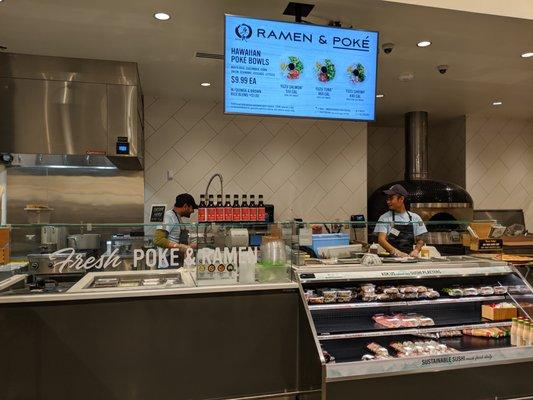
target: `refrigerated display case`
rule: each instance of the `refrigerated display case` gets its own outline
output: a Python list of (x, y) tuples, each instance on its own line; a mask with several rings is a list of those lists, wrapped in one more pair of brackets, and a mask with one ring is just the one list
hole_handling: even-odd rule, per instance
[[(341, 398), (348, 393), (373, 394), (374, 398), (380, 398), (379, 390), (391, 384), (396, 384), (400, 397), (406, 382), (427, 381), (449, 371), (505, 365), (516, 366), (524, 364), (531, 372), (533, 357), (533, 346), (513, 346), (509, 332), (511, 319), (491, 320), (482, 317), (482, 305), (492, 307), (496, 304), (507, 303), (518, 315), (528, 318), (533, 302), (533, 291), (516, 269), (506, 263), (477, 259), (473, 257), (451, 257), (448, 261), (386, 264), (371, 267), (360, 265), (309, 266), (294, 268), (295, 275), (300, 284), (323, 365), (326, 398)], [(465, 389), (466, 398), (477, 398), (475, 387)], [(422, 376), (423, 371), (437, 373)]]

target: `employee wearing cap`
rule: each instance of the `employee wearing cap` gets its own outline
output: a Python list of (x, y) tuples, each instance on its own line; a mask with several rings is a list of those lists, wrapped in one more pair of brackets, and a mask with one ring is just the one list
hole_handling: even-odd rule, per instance
[(183, 252), (184, 252), (190, 247), (195, 247), (195, 244), (189, 245), (189, 231), (182, 226), (183, 223), (182, 218), (189, 218), (190, 216), (198, 207), (193, 197), (187, 193), (183, 193), (176, 196), (174, 207), (170, 210), (166, 211), (164, 215), (163, 224), (157, 227), (154, 237), (154, 244), (159, 247), (166, 248), (176, 248)]
[(395, 256), (401, 257), (414, 256), (418, 256), (424, 244), (424, 240), (420, 236), (428, 232), (421, 218), (418, 214), (407, 211), (405, 205), (405, 200), (408, 195), (407, 191), (401, 184), (396, 184), (383, 192), (387, 197), (387, 204), (389, 211), (380, 216), (373, 233), (378, 233), (378, 242), (386, 251)]

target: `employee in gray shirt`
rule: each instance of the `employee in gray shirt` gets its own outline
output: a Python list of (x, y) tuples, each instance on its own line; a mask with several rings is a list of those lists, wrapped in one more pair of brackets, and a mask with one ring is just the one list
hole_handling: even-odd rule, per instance
[(406, 189), (400, 184), (396, 184), (383, 192), (387, 197), (387, 204), (389, 211), (380, 216), (373, 233), (378, 233), (378, 242), (386, 251), (395, 256), (402, 257), (410, 256), (417, 257), (421, 249), (424, 245), (423, 235), (427, 233), (427, 229), (421, 218), (418, 214), (407, 211), (404, 203), (408, 193)]
[(197, 244), (189, 244), (189, 232), (183, 225), (182, 218), (189, 218), (191, 215), (198, 207), (192, 195), (185, 193), (177, 195), (174, 206), (172, 209), (165, 212), (163, 221), (163, 225), (157, 226), (154, 237), (154, 244), (159, 247), (166, 248), (176, 248), (183, 252), (190, 247), (195, 248)]

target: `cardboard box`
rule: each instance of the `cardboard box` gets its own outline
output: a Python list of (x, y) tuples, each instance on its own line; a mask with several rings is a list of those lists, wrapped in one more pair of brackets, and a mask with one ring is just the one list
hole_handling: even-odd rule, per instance
[(488, 305), (482, 305), (482, 317), (494, 321), (498, 321), (509, 320), (513, 318), (517, 317), (517, 308), (494, 308)]
[(10, 228), (0, 228), (0, 265), (9, 263), (10, 261)]

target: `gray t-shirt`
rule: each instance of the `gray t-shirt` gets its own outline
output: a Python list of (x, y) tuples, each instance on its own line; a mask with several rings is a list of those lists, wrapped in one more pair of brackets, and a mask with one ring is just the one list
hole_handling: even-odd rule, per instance
[(168, 239), (174, 242), (179, 243), (180, 235), (181, 231), (180, 224), (184, 223), (172, 209), (165, 212), (163, 221), (163, 225), (156, 226), (158, 230), (159, 229), (164, 230), (168, 232)]
[[(414, 226), (414, 233), (415, 237), (423, 234), (427, 233), (427, 229), (421, 218), (418, 214), (412, 212), (406, 213), (395, 213), (395, 222), (404, 223), (409, 223), (409, 213), (411, 217), (411, 222)], [(374, 233), (384, 233), (389, 234), (392, 228), (393, 216), (391, 210), (381, 215), (374, 229)]]

